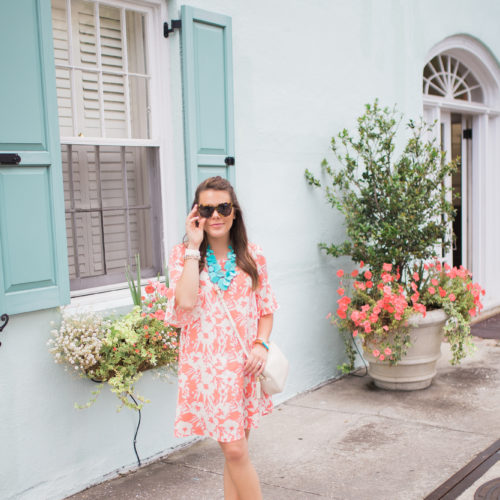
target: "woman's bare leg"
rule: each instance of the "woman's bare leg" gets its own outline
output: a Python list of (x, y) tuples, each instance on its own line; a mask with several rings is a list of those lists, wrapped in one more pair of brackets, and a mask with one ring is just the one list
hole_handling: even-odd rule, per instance
[(224, 496), (225, 500), (258, 500), (262, 498), (258, 476), (248, 456), (248, 440), (250, 431), (248, 428), (245, 432), (245, 438), (229, 443), (219, 443), (225, 456), (224, 475)]

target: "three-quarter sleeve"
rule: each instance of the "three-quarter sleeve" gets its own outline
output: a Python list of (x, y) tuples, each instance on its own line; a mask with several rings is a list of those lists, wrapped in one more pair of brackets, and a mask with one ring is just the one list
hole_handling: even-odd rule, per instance
[(191, 313), (181, 308), (175, 304), (175, 290), (182, 273), (184, 265), (184, 259), (185, 247), (182, 243), (174, 247), (170, 255), (168, 268), (169, 278), (169, 287), (171, 290), (170, 294), (172, 298), (167, 302), (165, 322), (177, 327), (182, 327), (190, 321), (191, 317)]
[(267, 270), (266, 260), (260, 247), (254, 246), (254, 258), (257, 266), (259, 278), (259, 285), (256, 291), (257, 309), (259, 318), (265, 315), (272, 314), (277, 310), (279, 306), (273, 291), (269, 282)]

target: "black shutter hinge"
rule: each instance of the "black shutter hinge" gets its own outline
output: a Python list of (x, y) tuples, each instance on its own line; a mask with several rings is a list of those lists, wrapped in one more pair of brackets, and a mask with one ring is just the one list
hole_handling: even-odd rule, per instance
[(18, 154), (14, 153), (0, 153), (0, 164), (5, 165), (17, 165), (21, 162), (21, 158)]
[(472, 129), (464, 129), (463, 132), (463, 139), (472, 139)]
[(178, 20), (172, 20), (171, 23), (171, 29), (168, 22), (164, 22), (163, 29), (163, 33), (165, 38), (168, 38), (170, 33), (174, 32), (175, 29), (181, 29), (182, 24), (180, 19)]
[(224, 161), (227, 166), (234, 166), (235, 164), (235, 158), (230, 156), (227, 156)]
[[(6, 326), (9, 320), (9, 318), (8, 314), (5, 313), (0, 316), (0, 320), (3, 324), (0, 327), (0, 331), (1, 333)], [(0, 341), (0, 345), (1, 347), (1, 343)]]

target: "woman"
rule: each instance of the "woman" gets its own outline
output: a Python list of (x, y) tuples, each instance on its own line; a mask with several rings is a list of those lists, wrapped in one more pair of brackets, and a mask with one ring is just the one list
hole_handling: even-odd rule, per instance
[[(262, 499), (258, 476), (249, 458), (248, 439), (251, 427), (258, 427), (260, 416), (272, 412), (272, 398), (258, 390), (257, 379), (264, 369), (267, 357), (267, 344), (273, 324), (273, 314), (278, 306), (268, 282), (265, 259), (260, 249), (248, 241), (241, 210), (231, 183), (220, 177), (212, 177), (201, 183), (197, 188), (191, 212), (187, 215), (185, 243), (175, 246), (169, 261), (170, 285), (175, 291), (175, 302), (171, 300), (167, 321), (182, 327), (179, 363), (179, 393), (174, 431), (176, 436), (203, 435), (218, 440), (225, 457), (224, 476), (225, 499)], [(228, 318), (216, 288), (221, 288), (225, 301), (249, 354), (247, 359)]]

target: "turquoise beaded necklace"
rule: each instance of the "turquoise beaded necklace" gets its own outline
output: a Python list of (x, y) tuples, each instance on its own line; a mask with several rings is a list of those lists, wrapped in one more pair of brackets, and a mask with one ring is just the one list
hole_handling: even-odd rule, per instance
[(232, 280), (236, 275), (236, 255), (231, 245), (229, 245), (229, 251), (227, 255), (227, 260), (224, 266), (224, 272), (222, 269), (216, 258), (214, 252), (209, 245), (206, 252), (206, 258), (209, 276), (211, 281), (219, 286), (221, 290), (226, 291), (230, 285)]

